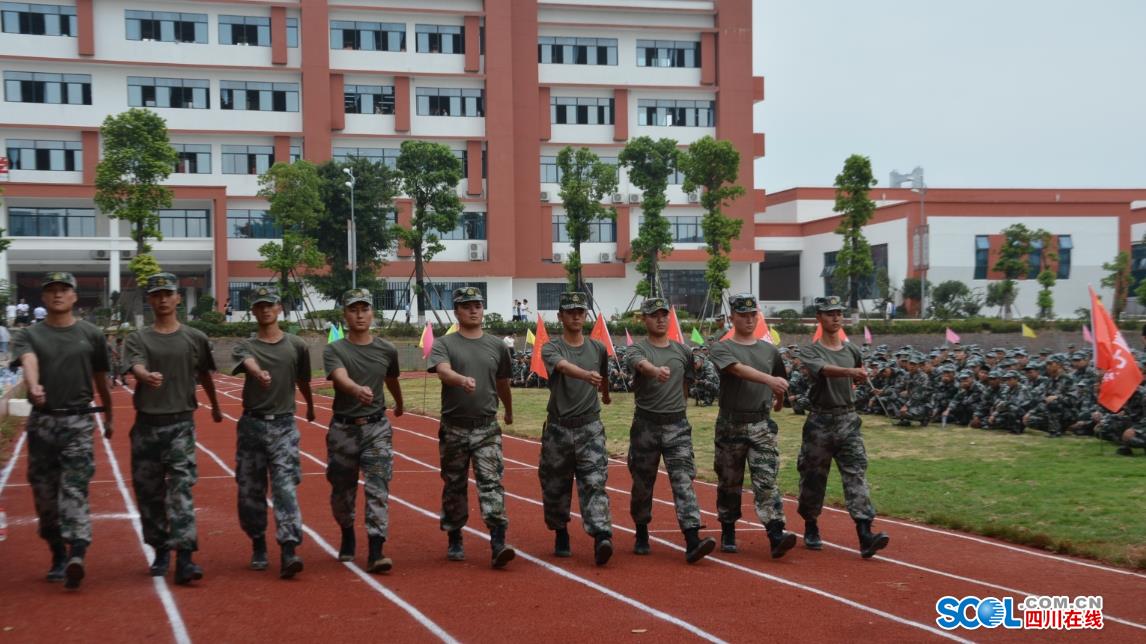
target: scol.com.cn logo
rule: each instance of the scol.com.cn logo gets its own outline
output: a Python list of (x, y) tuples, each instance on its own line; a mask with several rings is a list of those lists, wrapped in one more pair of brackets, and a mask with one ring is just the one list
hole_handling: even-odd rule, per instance
[(937, 625), (946, 631), (961, 628), (972, 630), (982, 628), (998, 628), (1030, 630), (1060, 630), (1103, 629), (1103, 596), (1028, 596), (1017, 603), (1013, 597), (986, 597), (966, 596), (961, 598), (945, 596), (936, 601)]

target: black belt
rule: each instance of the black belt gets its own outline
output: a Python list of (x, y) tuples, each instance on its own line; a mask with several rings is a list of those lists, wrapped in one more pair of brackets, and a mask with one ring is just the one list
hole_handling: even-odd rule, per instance
[(739, 424), (752, 423), (756, 423), (769, 419), (769, 411), (737, 412), (722, 412), (719, 413), (719, 418), (729, 422)]
[(289, 418), (293, 418), (295, 412), (288, 412), (277, 414), (263, 414), (247, 410), (243, 410), (243, 415), (257, 420), (270, 421), (279, 420)]
[(563, 417), (548, 416), (547, 423), (557, 425), (566, 428), (574, 428), (583, 426), (598, 421), (600, 417), (599, 413), (593, 413), (579, 416)]
[(496, 415), (492, 416), (478, 417), (451, 417), (443, 416), (441, 422), (444, 424), (457, 427), (474, 429), (487, 426), (497, 421)]
[(83, 407), (44, 409), (36, 409), (37, 412), (48, 415), (55, 416), (66, 416), (91, 414), (105, 411), (104, 407), (85, 406)]
[(635, 409), (635, 417), (655, 424), (665, 425), (678, 422), (686, 419), (686, 412), (683, 411), (679, 412), (661, 413), (651, 412), (638, 407)]
[(137, 412), (135, 422), (153, 426), (164, 426), (189, 421), (193, 419), (193, 411), (182, 412), (169, 414), (150, 414), (141, 412)]
[(338, 414), (333, 415), (332, 420), (338, 423), (352, 425), (361, 426), (377, 422), (385, 418), (385, 410), (375, 414), (367, 416), (354, 417)]
[(855, 408), (851, 405), (847, 405), (845, 406), (841, 406), (821, 408), (814, 408), (810, 411), (813, 413), (827, 415), (843, 415), (854, 412)]

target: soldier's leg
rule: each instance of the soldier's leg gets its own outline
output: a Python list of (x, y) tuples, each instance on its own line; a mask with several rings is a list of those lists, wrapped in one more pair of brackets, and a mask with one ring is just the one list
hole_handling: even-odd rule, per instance
[(661, 430), (663, 434), (662, 451), (666, 470), (671, 484), (678, 523), (682, 530), (686, 530), (699, 528), (701, 524), (699, 507), (693, 484), (696, 473), (691, 434), (692, 428), (686, 419), (675, 423), (662, 426)]
[(32, 490), (35, 509), (38, 517), (40, 537), (52, 544), (62, 544), (59, 506), (61, 474), (60, 454), (52, 439), (52, 427), (48, 416), (33, 411), (27, 422), (28, 463), (27, 480)]
[(464, 428), (451, 428), (443, 423), (439, 431), (440, 475), (443, 481), (442, 506), (440, 525), (443, 531), (459, 530), (464, 527), (468, 519), (467, 480), (470, 458), (470, 453), (467, 432)]
[(575, 466), (575, 450), (572, 438), (572, 430), (553, 423), (546, 423), (543, 431), (538, 474), (541, 486), (544, 518), (547, 528), (551, 530), (565, 529), (569, 520), (572, 489)]
[(168, 509), (170, 520), (170, 541), (173, 548), (182, 551), (197, 551), (197, 532), (192, 490), (197, 481), (197, 470), (194, 421), (186, 421), (168, 426), (164, 431), (170, 438), (164, 459), (168, 475)]
[(634, 419), (630, 432), (630, 443), (627, 458), (627, 465), (632, 481), (630, 504), (630, 513), (635, 524), (647, 526), (651, 522), (653, 491), (658, 472), (661, 453), (660, 438), (656, 427), (641, 419)]
[(829, 423), (836, 417), (820, 414), (811, 414), (803, 424), (801, 449), (798, 456), (797, 467), (799, 474), (799, 495), (798, 512), (805, 521), (816, 521), (822, 510), (828, 475), (836, 448), (834, 438), (830, 431)]
[(330, 503), (333, 517), (342, 530), (352, 530), (355, 522), (355, 511), (359, 469), (358, 426), (334, 422), (330, 426), (326, 436), (327, 450), (327, 464), (326, 477), (331, 486)]
[(130, 431), (132, 483), (136, 498), (145, 543), (157, 549), (167, 549), (173, 546), (169, 542), (169, 524), (167, 512), (167, 487), (165, 467), (162, 458), (161, 441), (156, 428), (144, 424), (136, 423)]
[(835, 455), (835, 459), (843, 485), (846, 506), (853, 520), (870, 520), (874, 518), (875, 512), (870, 501), (869, 489), (866, 481), (867, 459), (861, 432), (861, 420), (858, 415), (851, 414), (837, 417), (838, 423), (835, 430), (839, 443), (839, 448)]
[(88, 495), (89, 483), (95, 471), (93, 448), (93, 431), (94, 421), (91, 415), (69, 416), (61, 420), (56, 429), (64, 440), (60, 446), (59, 461), (61, 467), (59, 508), (60, 518), (60, 532), (63, 539), (71, 544), (80, 541), (90, 545), (92, 537)]
[(388, 506), (389, 486), (392, 475), (392, 429), (389, 421), (385, 419), (360, 427), (362, 433), (360, 459), (366, 503), (365, 516), (366, 530), (368, 537), (379, 537), (386, 539), (388, 535)]
[(717, 497), (717, 509), (718, 519), (722, 524), (735, 523), (741, 516), (742, 493), (745, 463), (749, 450), (748, 438), (743, 427), (717, 417), (714, 434), (715, 449), (714, 458), (714, 470), (718, 478)]
[(579, 501), (584, 529), (589, 535), (612, 535), (610, 503), (607, 493), (608, 463), (604, 425), (599, 421), (579, 428), (575, 441), (576, 461), (576, 474)]
[(508, 522), (505, 511), (503, 481), (504, 467), (500, 426), (496, 421), (486, 427), (475, 429), (471, 436), (471, 449), (473, 456), (474, 475), (481, 513), (486, 526), (491, 529), (508, 526)]
[(238, 421), (235, 476), (237, 487), (237, 502), (240, 527), (251, 539), (264, 538), (267, 527), (267, 506), (266, 502), (267, 480), (267, 457), (262, 428), (263, 423), (244, 414)]
[(782, 525), (785, 521), (777, 480), (777, 476), (780, 458), (777, 440), (778, 427), (773, 420), (769, 419), (752, 425), (748, 436), (750, 444), (747, 457), (753, 489), (755, 510), (760, 522), (766, 526), (775, 521), (779, 521)]
[(276, 540), (279, 544), (292, 543), (298, 544), (302, 542), (301, 515), (297, 499), (297, 487), (301, 481), (301, 473), (299, 445), (300, 438), (298, 429), (293, 418), (274, 421), (273, 435), (268, 452), (268, 465), (274, 504), (276, 527)]

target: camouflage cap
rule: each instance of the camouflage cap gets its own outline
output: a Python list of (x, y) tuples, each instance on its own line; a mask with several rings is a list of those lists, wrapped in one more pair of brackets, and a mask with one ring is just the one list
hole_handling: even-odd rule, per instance
[(844, 311), (844, 306), (838, 296), (829, 296), (827, 297), (823, 297), (815, 298), (814, 302), (817, 312)]
[(1046, 360), (1047, 363), (1056, 363), (1060, 365), (1064, 365), (1068, 362), (1067, 355), (1060, 353), (1056, 353), (1049, 356)]
[(266, 286), (261, 286), (253, 291), (251, 304), (252, 308), (255, 304), (264, 303), (275, 304), (279, 303), (281, 299), (276, 289)]
[(60, 283), (65, 284), (75, 289), (77, 285), (76, 279), (72, 273), (68, 272), (50, 272), (45, 274), (41, 282), (41, 288), (45, 288), (51, 284)]
[(966, 379), (972, 379), (975, 377), (970, 370), (964, 370), (959, 372), (957, 376), (959, 380)]
[(369, 290), (360, 288), (358, 289), (352, 289), (345, 291), (342, 297), (342, 306), (345, 308), (357, 303), (362, 302), (372, 306), (373, 304), (373, 299)]
[(948, 373), (955, 373), (957, 368), (952, 364), (944, 364), (937, 368), (937, 372), (941, 374)]
[(1007, 370), (1003, 376), (1007, 379), (1016, 379), (1020, 378), (1019, 372), (1015, 370)]
[(925, 360), (924, 356), (920, 353), (913, 353), (909, 356), (908, 360), (910, 364), (922, 364)]
[(993, 369), (988, 374), (989, 378), (995, 379), (999, 379), (1004, 377), (1005, 373), (1002, 369)]
[(1037, 370), (1041, 371), (1043, 368), (1043, 363), (1037, 360), (1031, 360), (1026, 364), (1025, 370)]
[(1026, 357), (1029, 355), (1025, 349), (1020, 348), (1013, 351), (1013, 355)]
[(149, 294), (162, 290), (173, 291), (178, 291), (178, 278), (172, 273), (161, 272), (150, 276), (147, 280), (146, 285), (146, 292)]
[(669, 311), (669, 305), (666, 299), (662, 297), (652, 297), (644, 300), (641, 306), (641, 313), (645, 315), (649, 315), (661, 310)]
[(484, 302), (484, 297), (480, 288), (473, 286), (468, 286), (456, 289), (453, 291), (453, 304), (455, 305), (471, 302)]
[(732, 312), (737, 313), (753, 313), (758, 311), (757, 298), (750, 294), (738, 294), (730, 297), (729, 302), (729, 306)]
[(1075, 351), (1071, 356), (1071, 360), (1086, 360), (1088, 359), (1087, 355), (1081, 352)]
[(1048, 348), (1044, 347), (1037, 352), (1041, 356), (1045, 356), (1050, 354), (1051, 350)]
[(560, 294), (559, 305), (559, 310), (570, 310), (579, 309), (586, 310), (588, 307), (588, 299), (585, 293), (576, 291), (569, 291)]

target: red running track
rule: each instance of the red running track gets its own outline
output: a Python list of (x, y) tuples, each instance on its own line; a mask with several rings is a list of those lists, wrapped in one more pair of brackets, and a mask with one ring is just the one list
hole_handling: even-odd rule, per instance
[[(447, 562), (437, 518), (441, 485), (437, 469), (436, 420), (410, 414), (391, 419), (395, 426), (390, 540), (386, 547), (396, 566), (388, 576), (362, 573), (365, 536), (360, 534), (359, 562), (344, 565), (334, 558), (339, 533), (329, 514), (329, 489), (323, 477), (325, 427), (330, 415), (329, 398), (317, 395), (318, 423), (301, 423), (304, 479), (299, 500), (308, 533), (301, 551), (307, 569), (293, 581), (278, 580), (276, 548), (268, 572), (248, 571), (249, 542), (238, 528), (233, 478), (234, 419), (240, 412), (240, 379), (220, 375), (216, 378), (227, 421), (214, 425), (205, 409), (197, 413), (200, 481), (195, 490), (204, 580), (193, 587), (177, 587), (146, 576), (147, 557), (135, 530), (128, 487), (120, 488), (108, 453), (97, 440), (97, 470), (91, 493), (95, 535), (85, 585), (76, 593), (43, 581), (48, 552), (36, 535), (31, 495), (25, 482), (26, 449), (18, 451), (0, 478), (0, 501), (10, 516), (9, 540), (0, 545), (0, 629), (12, 641), (263, 641), (311, 641), (321, 638), (409, 641), (597, 640), (607, 638), (733, 641), (788, 638), (825, 641), (884, 640), (1030, 640), (1035, 633), (995, 630), (945, 632), (935, 626), (935, 600), (941, 596), (1104, 595), (1106, 629), (1075, 634), (1096, 641), (1140, 641), (1146, 633), (1146, 575), (908, 522), (879, 520), (893, 540), (885, 554), (865, 562), (856, 554), (854, 528), (846, 513), (829, 509), (821, 520), (828, 547), (820, 553), (798, 547), (781, 560), (769, 559), (765, 533), (750, 521), (741, 521), (741, 553), (715, 555), (695, 566), (685, 564), (666, 478), (658, 480), (651, 557), (631, 555), (632, 522), (628, 514), (628, 474), (622, 461), (613, 461), (609, 475), (617, 554), (604, 569), (592, 565), (591, 541), (573, 520), (574, 558), (552, 557), (552, 535), (543, 524), (536, 468), (539, 443), (507, 436), (504, 440), (509, 538), (520, 555), (506, 570), (490, 570), (487, 543), (472, 487), (466, 563)], [(116, 390), (116, 434), (108, 444), (123, 480), (130, 485), (128, 432), (133, 414), (127, 392)], [(697, 482), (697, 490), (708, 525), (715, 529), (715, 487)], [(744, 516), (754, 518), (750, 496), (745, 497)], [(793, 505), (788, 505), (789, 521), (799, 528)]]

